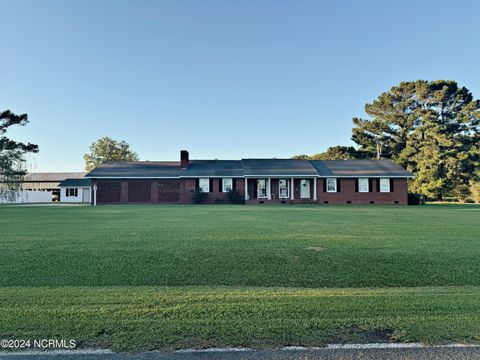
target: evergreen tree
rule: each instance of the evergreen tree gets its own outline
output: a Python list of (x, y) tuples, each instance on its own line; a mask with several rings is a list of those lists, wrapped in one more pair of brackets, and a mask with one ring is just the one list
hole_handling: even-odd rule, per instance
[(382, 94), (372, 103), (365, 106), (365, 111), (372, 119), (353, 118), (353, 122), (355, 126), (352, 131), (352, 140), (356, 142), (360, 146), (360, 150), (366, 153), (370, 158), (389, 158), (396, 159), (406, 146), (408, 134), (413, 130), (418, 121), (418, 104), (415, 98), (415, 92), (416, 84), (411, 82), (403, 82), (398, 86), (391, 87), (391, 90)]
[(7, 110), (0, 113), (0, 175), (9, 179), (13, 179), (24, 176), (27, 173), (23, 165), (24, 157), (27, 153), (34, 153), (38, 152), (38, 146), (30, 143), (24, 144), (25, 143), (15, 141), (5, 136), (6, 132), (10, 127), (15, 125), (24, 126), (28, 123), (28, 118), (27, 114), (17, 115), (8, 110)]
[(34, 153), (38, 152), (38, 146), (30, 143), (24, 143), (15, 141), (4, 135), (10, 127), (15, 125), (24, 126), (28, 123), (28, 118), (27, 114), (17, 115), (8, 110), (0, 112), (0, 179), (3, 183), (0, 187), (0, 198), (12, 201), (15, 197), (11, 190), (15, 190), (19, 188), (20, 180), (26, 173), (24, 162), (24, 156), (28, 153)]
[(369, 153), (357, 151), (354, 147), (350, 146), (349, 147), (345, 146), (337, 145), (338, 146), (329, 147), (326, 151), (309, 156), (310, 155), (296, 155), (291, 158), (294, 159), (299, 159), (322, 160), (342, 160), (361, 159), (368, 158)]
[(314, 160), (350, 160), (355, 159), (360, 157), (357, 151), (354, 147), (350, 146), (341, 146), (340, 145), (336, 146), (330, 147), (324, 152), (312, 155), (310, 158)]
[(403, 83), (383, 94), (371, 104), (367, 104), (366, 111), (373, 119), (367, 120), (355, 118), (352, 139), (360, 145), (360, 149), (376, 155), (377, 158), (391, 158), (398, 163), (405, 166), (415, 174), (414, 180), (410, 182), (410, 190), (429, 197), (441, 198), (445, 195), (453, 193), (462, 197), (468, 193), (469, 180), (477, 178), (475, 169), (478, 169), (480, 154), (478, 145), (480, 141), (480, 104), (465, 87), (459, 88), (456, 82), (440, 80), (431, 82), (423, 81)]

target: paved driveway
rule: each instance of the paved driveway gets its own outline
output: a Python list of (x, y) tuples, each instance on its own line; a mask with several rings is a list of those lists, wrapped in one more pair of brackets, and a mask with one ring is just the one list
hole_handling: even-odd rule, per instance
[(73, 354), (69, 355), (61, 354), (54, 355), (38, 354), (25, 355), (15, 354), (0, 354), (0, 360), (58, 360), (62, 359), (71, 360), (127, 360), (131, 359), (136, 360), (230, 360), (290, 360), (297, 359), (306, 360), (310, 359), (353, 360), (459, 360), (480, 359), (480, 348), (476, 347), (462, 348), (436, 348), (415, 348), (393, 349), (329, 349), (311, 350), (285, 351), (249, 351), (227, 352), (199, 352), (177, 353), (166, 353), (152, 352), (137, 354)]

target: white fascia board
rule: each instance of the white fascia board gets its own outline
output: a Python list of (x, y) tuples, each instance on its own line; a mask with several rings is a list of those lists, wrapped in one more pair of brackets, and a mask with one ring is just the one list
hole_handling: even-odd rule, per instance
[(248, 178), (293, 178), (310, 178), (321, 177), (318, 175), (246, 175), (243, 177)]
[(343, 176), (337, 175), (246, 175), (245, 178), (301, 178), (413, 178), (413, 176), (409, 176), (403, 175), (399, 176), (377, 175), (376, 176), (360, 175)]
[(219, 178), (230, 178), (235, 179), (244, 178), (244, 176), (242, 175), (235, 176), (229, 175), (223, 175), (207, 176), (203, 176), (199, 175), (197, 176), (181, 176), (180, 179), (190, 179), (207, 178), (211, 179), (210, 178), (214, 179)]
[(208, 178), (206, 179), (215, 178), (222, 178), (225, 176), (204, 176), (198, 175), (200, 176), (181, 176), (178, 178), (183, 179), (195, 179), (204, 178), (202, 179)]
[(99, 177), (91, 176), (87, 178), (90, 178), (95, 180), (108, 179), (179, 179), (179, 177), (172, 177), (158, 176), (140, 177), (127, 177), (123, 176), (109, 177)]
[(415, 176), (411, 175), (392, 176), (386, 175), (377, 175), (373, 176), (369, 175), (354, 175), (350, 176), (332, 175), (255, 175), (233, 176), (221, 176), (217, 175), (215, 176), (173, 176), (169, 177), (165, 176), (159, 176), (137, 177), (136, 176), (130, 177), (121, 176), (111, 177), (102, 177), (88, 176), (84, 178), (88, 178), (97, 180), (102, 179), (170, 179), (193, 178), (256, 178), (316, 178), (381, 178), (412, 178)]
[(409, 176), (405, 175), (399, 176), (379, 175), (373, 176), (365, 175), (345, 176), (327, 175), (323, 175), (325, 176), (318, 176), (321, 178), (413, 178), (413, 176)]

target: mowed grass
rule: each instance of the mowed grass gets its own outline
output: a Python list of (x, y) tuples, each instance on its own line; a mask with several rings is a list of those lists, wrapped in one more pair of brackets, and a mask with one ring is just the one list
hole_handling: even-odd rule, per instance
[(424, 206), (420, 207), (360, 206), (220, 206), (158, 206), (40, 207), (6, 206), (0, 208), (0, 338), (73, 338), (82, 347), (99, 347), (125, 351), (156, 349), (202, 348), (216, 346), (278, 347), (291, 345), (318, 346), (334, 342), (418, 341), (430, 343), (480, 342), (480, 206)]
[(480, 206), (383, 207), (245, 206), (220, 206), (139, 206), (69, 207), (0, 207), (0, 286), (65, 286), (150, 285), (175, 286), (200, 285), (314, 287), (401, 287), (426, 286), (480, 285)]
[(166, 350), (234, 346), (261, 348), (272, 348), (291, 345), (317, 346), (329, 343), (403, 341), (421, 341), (427, 343), (480, 342), (479, 288), (335, 289), (231, 288), (218, 287), (156, 288), (81, 287), (47, 288), (5, 288), (0, 293), (0, 337), (26, 339), (51, 338), (76, 339), (80, 347), (99, 347), (122, 351), (161, 349)]

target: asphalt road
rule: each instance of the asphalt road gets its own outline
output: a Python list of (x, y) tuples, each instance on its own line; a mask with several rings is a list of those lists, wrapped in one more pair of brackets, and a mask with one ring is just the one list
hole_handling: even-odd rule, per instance
[(414, 348), (392, 349), (332, 349), (289, 351), (251, 351), (229, 352), (199, 352), (177, 353), (166, 353), (152, 352), (137, 354), (77, 354), (73, 355), (59, 354), (32, 354), (28, 355), (14, 354), (0, 354), (0, 360), (57, 360), (61, 359), (72, 360), (131, 360), (221, 360), (291, 360), (296, 359), (305, 360), (310, 359), (353, 360), (445, 360), (469, 360), (480, 359), (480, 348), (475, 348), (471, 347), (467, 348)]

